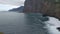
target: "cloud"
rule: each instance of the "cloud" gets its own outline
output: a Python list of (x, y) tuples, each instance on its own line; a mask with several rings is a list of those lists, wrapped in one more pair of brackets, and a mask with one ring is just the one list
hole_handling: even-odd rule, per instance
[(0, 11), (10, 10), (9, 9), (20, 7), (18, 6), (8, 5), (4, 4), (0, 4)]
[(24, 5), (24, 1), (26, 0), (0, 0), (0, 3), (5, 4), (17, 5)]

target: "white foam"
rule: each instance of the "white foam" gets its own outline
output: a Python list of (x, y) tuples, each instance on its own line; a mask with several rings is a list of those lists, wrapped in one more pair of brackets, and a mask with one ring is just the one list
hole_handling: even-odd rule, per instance
[(49, 17), (49, 21), (44, 22), (46, 23), (46, 27), (48, 30), (50, 34), (60, 34), (60, 32), (55, 28), (60, 27), (60, 21), (57, 19), (53, 17)]

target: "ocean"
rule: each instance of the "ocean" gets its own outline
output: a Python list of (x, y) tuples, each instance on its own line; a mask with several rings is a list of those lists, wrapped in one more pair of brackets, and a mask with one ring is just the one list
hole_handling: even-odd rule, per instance
[(60, 21), (57, 19), (53, 17), (48, 17), (50, 16), (43, 17), (42, 14), (38, 13), (22, 13), (14, 12), (4, 11), (6, 12), (2, 11), (4, 12), (0, 12), (0, 32), (3, 32), (5, 34), (60, 34), (60, 32), (55, 28), (60, 27), (60, 22), (59, 24)]

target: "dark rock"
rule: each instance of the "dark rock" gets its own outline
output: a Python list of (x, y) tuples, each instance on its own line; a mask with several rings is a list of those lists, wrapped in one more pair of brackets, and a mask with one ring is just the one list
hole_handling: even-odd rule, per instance
[(41, 13), (48, 16), (57, 17), (59, 20), (60, 18), (60, 10), (59, 6), (60, 8), (60, 3), (56, 3), (56, 1), (54, 0), (26, 0), (24, 5), (24, 9), (23, 12), (28, 13)]
[(60, 27), (57, 27), (57, 30), (60, 31)]
[[(43, 14), (47, 13), (47, 12), (50, 8), (51, 13), (52, 12), (55, 6), (54, 3), (55, 0), (26, 0), (24, 6), (24, 12), (29, 13), (33, 12), (34, 13), (45, 13)], [(49, 11), (49, 13), (50, 13), (50, 12)]]

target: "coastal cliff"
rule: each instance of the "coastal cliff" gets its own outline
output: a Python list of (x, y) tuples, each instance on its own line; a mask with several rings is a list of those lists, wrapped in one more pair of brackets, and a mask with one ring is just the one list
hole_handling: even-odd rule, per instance
[(56, 0), (26, 0), (24, 5), (24, 9), (23, 12), (28, 13), (41, 13), (46, 16), (56, 17), (56, 18), (60, 19), (60, 8), (57, 7), (60, 7), (60, 3), (57, 1), (56, 3)]

